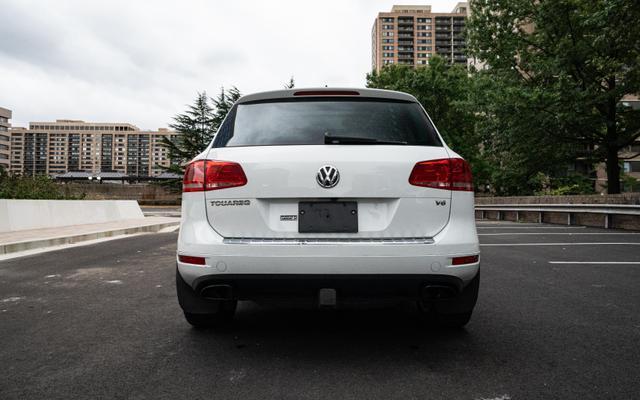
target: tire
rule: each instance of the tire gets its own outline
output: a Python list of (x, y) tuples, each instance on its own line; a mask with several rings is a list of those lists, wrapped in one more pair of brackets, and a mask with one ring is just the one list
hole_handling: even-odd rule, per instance
[(221, 327), (231, 323), (237, 306), (237, 301), (233, 300), (231, 301), (218, 301), (218, 309), (216, 312), (206, 313), (191, 313), (184, 311), (184, 316), (188, 323), (197, 328), (204, 328)]
[(479, 289), (480, 274), (479, 272), (457, 297), (450, 299), (437, 300), (426, 302), (422, 300), (418, 301), (418, 308), (429, 323), (448, 328), (462, 328), (469, 322), (478, 297)]

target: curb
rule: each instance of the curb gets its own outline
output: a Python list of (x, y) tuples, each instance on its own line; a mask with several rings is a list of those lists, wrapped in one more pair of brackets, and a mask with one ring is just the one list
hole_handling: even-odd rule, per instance
[(110, 237), (127, 235), (139, 233), (153, 233), (158, 232), (162, 229), (179, 225), (179, 221), (167, 222), (163, 223), (146, 225), (135, 227), (108, 230), (68, 236), (24, 241), (4, 244), (0, 244), (0, 255), (4, 255), (12, 253), (19, 252), (41, 248), (71, 244), (87, 241)]

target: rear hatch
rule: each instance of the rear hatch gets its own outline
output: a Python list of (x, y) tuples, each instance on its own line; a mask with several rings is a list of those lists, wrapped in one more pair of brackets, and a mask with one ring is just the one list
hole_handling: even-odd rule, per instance
[(333, 238), (373, 239), (426, 238), (436, 235), (448, 223), (452, 192), (441, 188), (411, 185), (409, 180), (415, 165), (421, 161), (448, 159), (447, 152), (421, 107), (415, 102), (365, 98), (345, 98), (329, 97), (262, 101), (236, 105), (221, 128), (206, 159), (239, 164), (247, 180), (234, 187), (219, 186), (205, 192), (207, 214), (210, 225), (224, 238), (280, 239)]

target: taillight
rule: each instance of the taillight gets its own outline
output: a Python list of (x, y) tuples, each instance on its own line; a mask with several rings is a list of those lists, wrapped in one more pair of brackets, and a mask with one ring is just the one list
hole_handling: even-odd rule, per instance
[(451, 190), (464, 191), (474, 191), (473, 182), (471, 170), (469, 164), (464, 159), (455, 158), (450, 160), (451, 168)]
[(457, 265), (472, 264), (477, 263), (479, 259), (479, 255), (473, 255), (471, 256), (453, 257), (452, 260), (452, 265)]
[(452, 158), (450, 159), (441, 159), (419, 162), (414, 167), (409, 178), (409, 182), (411, 185), (441, 189), (460, 191), (473, 191), (473, 187), (471, 171), (469, 165), (465, 160), (458, 158)]
[(215, 190), (233, 187), (242, 186), (247, 183), (247, 179), (241, 166), (237, 163), (224, 161), (206, 160), (197, 160), (186, 166), (185, 173), (183, 180), (183, 192), (193, 192)]
[(183, 192), (193, 192), (204, 191), (204, 182), (205, 160), (198, 160), (191, 163), (186, 166), (185, 173), (183, 179)]
[(198, 265), (205, 265), (206, 261), (204, 257), (191, 256), (183, 255), (179, 255), (178, 258), (180, 262)]

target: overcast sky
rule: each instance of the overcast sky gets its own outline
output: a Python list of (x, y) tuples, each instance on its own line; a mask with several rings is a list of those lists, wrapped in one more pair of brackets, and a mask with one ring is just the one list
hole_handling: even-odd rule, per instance
[(215, 96), (221, 87), (237, 86), (243, 93), (279, 89), (294, 75), (297, 87), (328, 86), (364, 86), (366, 73), (371, 69), (371, 28), (377, 12), (390, 10), (393, 4), (431, 4), (434, 12), (450, 12), (458, 1), (436, 0), (425, 3), (408, 1), (376, 0), (269, 0), (136, 1), (128, 0), (92, 1), (88, 0), (62, 1), (0, 0), (0, 107), (13, 109), (13, 126), (26, 126), (29, 121), (49, 121), (57, 119), (77, 119), (100, 122), (129, 122), (143, 129), (166, 127), (176, 113), (182, 112), (199, 90)]

